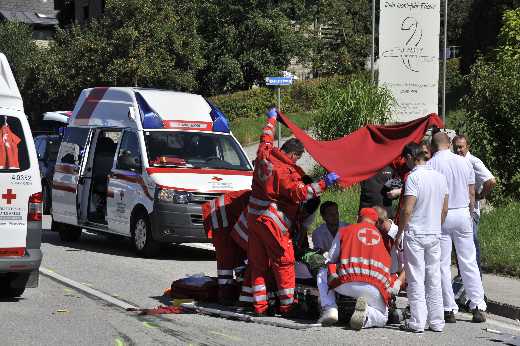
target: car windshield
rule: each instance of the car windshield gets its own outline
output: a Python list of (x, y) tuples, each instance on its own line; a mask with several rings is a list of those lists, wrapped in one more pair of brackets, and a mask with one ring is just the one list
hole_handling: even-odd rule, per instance
[(165, 131), (145, 131), (145, 138), (150, 167), (180, 167), (203, 168), (222, 169), (245, 170), (253, 170), (245, 155), (236, 141), (232, 136), (224, 134), (204, 133), (199, 132)]

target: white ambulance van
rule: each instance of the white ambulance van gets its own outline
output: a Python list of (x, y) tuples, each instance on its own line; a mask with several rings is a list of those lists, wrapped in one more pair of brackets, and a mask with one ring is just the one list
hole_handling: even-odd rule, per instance
[(116, 87), (97, 87), (82, 91), (69, 120), (58, 155), (52, 186), (52, 208), (53, 224), (63, 241), (78, 241), (83, 228), (95, 232), (130, 237), (137, 254), (151, 257), (159, 248), (160, 243), (209, 242), (203, 230), (201, 204), (225, 192), (251, 188), (252, 165), (238, 142), (230, 132), (225, 117), (219, 109), (200, 95), (162, 90)]
[(42, 215), (40, 175), (37, 156), (27, 117), (24, 113), (23, 102), (16, 83), (5, 55), (0, 52), (0, 297), (17, 297), (23, 294), (26, 287), (38, 287), (39, 269), (42, 260), (41, 243), (41, 226)]

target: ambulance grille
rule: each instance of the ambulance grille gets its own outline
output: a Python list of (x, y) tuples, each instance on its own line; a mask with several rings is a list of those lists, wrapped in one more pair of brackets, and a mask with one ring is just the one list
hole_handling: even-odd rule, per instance
[(208, 193), (196, 192), (192, 192), (192, 196), (191, 201), (192, 203), (201, 204), (202, 204), (217, 197), (221, 195), (220, 193)]
[(203, 223), (203, 218), (201, 214), (190, 214), (192, 224), (198, 225), (202, 225)]

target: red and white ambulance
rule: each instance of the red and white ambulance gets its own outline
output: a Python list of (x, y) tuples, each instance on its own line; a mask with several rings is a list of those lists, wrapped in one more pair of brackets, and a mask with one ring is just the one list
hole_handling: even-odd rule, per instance
[(39, 269), (42, 259), (42, 253), (40, 249), (42, 224), (41, 185), (38, 161), (28, 121), (25, 114), (21, 96), (5, 55), (0, 52), (0, 297), (16, 297), (21, 295), (27, 287), (38, 287)]
[(145, 256), (152, 256), (162, 243), (209, 242), (203, 230), (201, 204), (226, 192), (251, 188), (252, 165), (240, 145), (229, 130), (225, 117), (219, 109), (200, 95), (172, 91), (118, 87), (98, 87), (83, 90), (70, 117), (59, 152), (52, 185), (52, 208), (53, 224), (64, 241), (74, 241), (80, 237), (82, 229), (130, 237), (137, 252)]

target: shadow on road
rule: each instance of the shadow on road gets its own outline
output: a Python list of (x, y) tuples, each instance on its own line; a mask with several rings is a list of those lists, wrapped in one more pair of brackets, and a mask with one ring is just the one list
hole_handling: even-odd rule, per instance
[[(70, 252), (81, 251), (101, 253), (124, 257), (140, 257), (133, 251), (129, 240), (124, 238), (117, 238), (94, 234), (83, 231), (80, 240), (73, 242), (65, 242), (60, 239), (57, 232), (47, 231), (42, 233), (42, 243), (46, 243), (58, 247), (65, 248), (65, 251)], [(196, 248), (184, 245), (168, 244), (164, 244), (157, 256), (153, 257), (154, 260), (198, 261), (202, 261), (215, 260), (215, 255), (214, 251)]]

